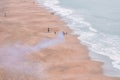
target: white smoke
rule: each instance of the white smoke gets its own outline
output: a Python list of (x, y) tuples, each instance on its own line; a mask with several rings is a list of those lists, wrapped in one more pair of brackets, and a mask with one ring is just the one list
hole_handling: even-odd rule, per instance
[(61, 32), (60, 32), (57, 37), (57, 38), (49, 40), (49, 39), (41, 42), (41, 43), (38, 44), (33, 47), (32, 46), (32, 50), (36, 51), (44, 49), (61, 43), (64, 41), (64, 34)]
[(14, 71), (23, 72), (23, 73), (36, 76), (40, 76), (40, 77), (44, 75), (44, 72), (45, 66), (39, 63), (29, 63), (25, 60), (25, 56), (31, 54), (35, 52), (40, 51), (44, 49), (49, 47), (54, 46), (63, 42), (64, 40), (64, 35), (61, 31), (61, 33), (59, 33), (57, 37), (54, 39), (50, 39), (43, 41), (38, 44), (34, 46), (28, 46), (28, 45), (26, 46), (19, 43), (17, 43), (10, 45), (5, 46), (0, 48), (0, 69), (1, 67), (12, 71)]

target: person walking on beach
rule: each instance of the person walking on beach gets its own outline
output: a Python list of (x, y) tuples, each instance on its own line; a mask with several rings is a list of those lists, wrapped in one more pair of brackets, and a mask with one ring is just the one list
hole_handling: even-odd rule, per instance
[(65, 33), (66, 32), (62, 31), (63, 35), (65, 35)]
[(67, 32), (62, 31), (63, 35), (67, 35)]
[(50, 32), (50, 28), (48, 28), (48, 32)]
[(53, 33), (56, 34), (56, 31)]
[(67, 32), (64, 34), (67, 35)]

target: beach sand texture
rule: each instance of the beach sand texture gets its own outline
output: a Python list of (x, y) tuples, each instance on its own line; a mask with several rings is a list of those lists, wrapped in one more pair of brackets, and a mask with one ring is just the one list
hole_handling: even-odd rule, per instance
[[(51, 13), (42, 7), (42, 6), (38, 5), (37, 0), (0, 0), (0, 52), (0, 80), (120, 80), (120, 78), (107, 77), (103, 75), (103, 72), (101, 67), (103, 63), (98, 62), (90, 60), (86, 46), (81, 45), (79, 41), (76, 36), (71, 35), (71, 31), (66, 25), (60, 18), (60, 17), (56, 15)], [(26, 49), (25, 47), (34, 46), (34, 48), (37, 44), (42, 43), (39, 45), (44, 45), (45, 42), (45, 45), (48, 41), (49, 45), (47, 46), (37, 46), (37, 50), (33, 51), (23, 52), (27, 50)], [(62, 31), (67, 32), (67, 35), (62, 35), (64, 36), (64, 40), (61, 39), (61, 42), (59, 42), (57, 37), (58, 37), (59, 32), (64, 32)], [(51, 44), (52, 40), (57, 42), (56, 43), (52, 43)], [(48, 33), (48, 28), (50, 28), (50, 30)], [(14, 56), (17, 52), (18, 55)], [(23, 57), (23, 53), (25, 54)], [(26, 45), (28, 46), (23, 46)], [(3, 54), (5, 53), (6, 55)]]

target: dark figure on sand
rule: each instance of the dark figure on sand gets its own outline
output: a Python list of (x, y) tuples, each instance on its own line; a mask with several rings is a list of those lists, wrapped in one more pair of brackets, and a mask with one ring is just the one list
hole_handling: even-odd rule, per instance
[(63, 32), (65, 31), (61, 32), (64, 34), (62, 35), (67, 35), (67, 32)]
[(50, 32), (50, 28), (48, 28), (48, 32)]
[(53, 33), (56, 34), (56, 32)]
[(52, 12), (51, 15), (54, 15), (54, 12)]

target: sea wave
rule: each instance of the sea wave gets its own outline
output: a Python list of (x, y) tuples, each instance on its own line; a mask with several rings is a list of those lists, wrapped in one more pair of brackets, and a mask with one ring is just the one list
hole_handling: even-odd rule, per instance
[(82, 43), (87, 44), (87, 45), (90, 50), (91, 51), (108, 57), (112, 60), (112, 63), (113, 67), (120, 70), (120, 50), (119, 52), (120, 48), (120, 37), (116, 36), (117, 35), (112, 35), (106, 34), (99, 32), (95, 29), (94, 29), (90, 23), (86, 21), (84, 17), (81, 15), (76, 14), (76, 10), (75, 12), (74, 10), (62, 7), (58, 4), (60, 4), (59, 0), (38, 0), (38, 2), (42, 3), (44, 7), (45, 7), (51, 11), (55, 12), (56, 14), (61, 16), (62, 18), (74, 32), (75, 35), (79, 35), (78, 39), (80, 39)]

